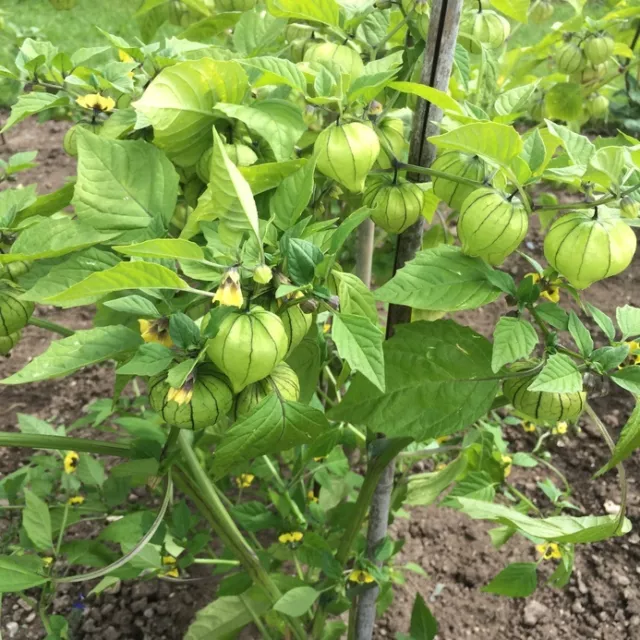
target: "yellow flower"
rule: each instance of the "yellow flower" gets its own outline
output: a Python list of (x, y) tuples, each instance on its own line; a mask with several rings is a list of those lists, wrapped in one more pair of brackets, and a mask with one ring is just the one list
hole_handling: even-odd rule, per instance
[(319, 463), (325, 460), (326, 458), (326, 456), (318, 456), (313, 458), (313, 461)]
[(176, 563), (176, 558), (170, 555), (167, 555), (162, 557), (162, 564), (166, 566), (167, 565), (175, 565)]
[(540, 553), (544, 560), (557, 559), (562, 559), (562, 554), (557, 543), (544, 543), (536, 546), (536, 550)]
[(118, 52), (119, 60), (124, 63), (130, 63), (135, 62), (134, 58), (129, 54), (125, 51), (119, 48)]
[(168, 577), (177, 578), (179, 577), (179, 568), (175, 567), (171, 569), (170, 570), (163, 573), (161, 575)]
[(292, 532), (286, 532), (278, 536), (278, 541), (283, 544), (295, 544), (301, 542), (304, 536), (302, 532), (296, 531)]
[(192, 382), (187, 382), (181, 387), (176, 389), (176, 388), (171, 387), (167, 394), (167, 401), (171, 401), (175, 402), (179, 405), (187, 404), (191, 401), (193, 394), (193, 386)]
[(268, 284), (271, 280), (273, 276), (271, 268), (264, 264), (255, 269), (253, 275), (253, 280), (260, 284)]
[(328, 334), (330, 332), (332, 324), (331, 321), (330, 317), (329, 319), (324, 322), (323, 327), (322, 329), (324, 334)]
[(436, 471), (439, 471), (445, 469), (447, 465), (444, 463), (439, 463), (436, 467)]
[[(557, 282), (548, 282), (544, 281), (541, 290), (540, 296), (548, 300), (553, 303), (558, 303), (560, 299), (560, 290), (556, 283)], [(534, 284), (540, 283), (541, 279), (540, 275), (536, 273), (530, 273), (525, 275), (525, 277), (530, 277)]]
[(45, 567), (47, 567), (51, 566), (54, 560), (53, 557), (48, 556), (42, 558), (42, 561)]
[(501, 455), (501, 463), (503, 466), (503, 472), (505, 479), (511, 474), (512, 468), (512, 457), (507, 455)]
[(362, 570), (354, 570), (349, 574), (348, 579), (350, 581), (359, 584), (369, 584), (375, 582), (373, 576), (366, 571)]
[(530, 433), (536, 432), (537, 427), (536, 426), (533, 422), (523, 422), (522, 425), (524, 431)]
[(370, 115), (378, 115), (383, 112), (383, 107), (381, 103), (375, 100), (373, 100), (369, 103), (368, 107), (368, 111)]
[(243, 304), (243, 296), (240, 284), (240, 276), (237, 268), (230, 268), (224, 274), (220, 286), (219, 286), (213, 299), (214, 302), (218, 301), (221, 305), (230, 306), (241, 308)]
[(250, 487), (255, 477), (253, 474), (246, 473), (242, 473), (237, 477), (235, 478), (235, 482), (238, 488), (246, 488)]
[(562, 435), (566, 434), (568, 430), (568, 426), (567, 422), (563, 421), (559, 421), (552, 429), (552, 434), (557, 435)]
[(79, 505), (83, 504), (85, 502), (85, 498), (84, 497), (80, 495), (70, 497), (67, 501), (67, 504), (72, 506)]
[(70, 474), (74, 473), (76, 471), (79, 460), (79, 454), (74, 451), (70, 451), (65, 455), (64, 462), (64, 469), (65, 473)]
[(311, 503), (318, 503), (319, 500), (312, 490), (309, 490), (307, 494), (308, 501)]
[(112, 111), (114, 108), (116, 103), (112, 98), (103, 96), (99, 94), (86, 94), (88, 95), (81, 96), (76, 99), (77, 104), (84, 108), (105, 112)]
[(151, 320), (138, 319), (141, 336), (146, 343), (158, 343), (166, 347), (172, 347), (173, 343), (169, 331), (169, 322), (168, 318), (159, 318), (161, 319)]
[(451, 439), (451, 436), (443, 436), (436, 438), (436, 442), (439, 444), (442, 444), (446, 442)]

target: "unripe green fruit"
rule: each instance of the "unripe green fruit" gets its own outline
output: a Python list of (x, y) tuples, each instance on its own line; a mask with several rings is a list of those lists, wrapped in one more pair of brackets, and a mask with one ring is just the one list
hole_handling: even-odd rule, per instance
[(400, 233), (416, 222), (421, 215), (424, 199), (423, 191), (415, 184), (402, 179), (394, 179), (389, 176), (384, 175), (371, 178), (363, 196), (363, 204), (374, 210), (371, 217), (374, 222), (388, 233)]
[(17, 262), (12, 262), (5, 265), (0, 265), (0, 279), (10, 280), (17, 283), (18, 278), (28, 272), (33, 264), (22, 261), (15, 261)]
[(490, 188), (480, 188), (475, 191), (464, 201), (458, 223), (458, 232), (464, 254), (481, 257), (492, 265), (498, 265), (520, 245), (528, 230), (528, 215), (521, 203), (514, 199), (509, 201), (501, 194)]
[(212, 147), (203, 152), (195, 166), (198, 177), (205, 183), (209, 183), (210, 179), (210, 167), (213, 150)]
[(553, 4), (548, 0), (541, 0), (535, 4), (529, 13), (529, 22), (533, 24), (540, 24), (545, 22), (553, 16), (554, 10)]
[(359, 53), (350, 47), (329, 42), (324, 42), (311, 47), (304, 53), (304, 62), (331, 62), (338, 65), (342, 73), (349, 75), (348, 85), (364, 73), (364, 64)]
[(536, 375), (519, 378), (510, 378), (505, 380), (503, 384), (503, 393), (509, 400), (516, 410), (536, 421), (543, 421), (553, 423), (560, 421), (574, 421), (578, 419), (584, 409), (587, 396), (585, 392), (564, 393), (542, 392), (527, 391)]
[(235, 408), (235, 414), (236, 420), (241, 419), (251, 414), (257, 405), (267, 396), (277, 391), (279, 396), (284, 400), (294, 402), (298, 400), (300, 391), (300, 386), (298, 378), (294, 370), (284, 362), (280, 362), (268, 377), (252, 384), (248, 386), (239, 393), (236, 399)]
[(170, 222), (170, 224), (176, 227), (181, 230), (184, 229), (189, 213), (189, 207), (184, 203), (178, 203), (175, 208), (173, 216)]
[(168, 7), (168, 19), (171, 24), (182, 27), (188, 26), (195, 19), (189, 12), (189, 7), (181, 0), (170, 0)]
[(564, 215), (554, 222), (544, 240), (544, 254), (549, 264), (568, 280), (576, 289), (584, 289), (599, 280), (616, 275), (628, 267), (634, 255), (636, 247), (636, 236), (632, 229), (620, 219), (612, 218), (600, 219), (591, 213), (575, 211)]
[[(473, 23), (472, 34), (479, 42), (491, 49), (495, 49), (502, 46), (510, 33), (510, 25), (508, 21), (500, 15), (493, 11), (482, 11), (477, 13)], [(475, 43), (472, 46), (472, 52), (479, 54), (480, 50)]]
[(257, 4), (257, 0), (215, 0), (215, 4), (219, 11), (223, 12), (240, 11), (248, 11), (254, 8)]
[(98, 136), (101, 125), (99, 124), (91, 124), (81, 123), (73, 126), (68, 129), (63, 139), (63, 148), (67, 154), (73, 157), (77, 157), (78, 153), (77, 148), (77, 133), (79, 128), (84, 129)]
[(0, 337), (0, 356), (7, 355), (11, 350), (19, 341), (21, 337), (21, 331), (17, 331), (7, 336)]
[(563, 73), (572, 74), (580, 70), (584, 64), (585, 60), (581, 48), (573, 43), (566, 43), (558, 52), (556, 60), (558, 70)]
[(378, 138), (375, 132), (371, 127), (361, 123), (354, 122), (343, 125), (334, 124), (321, 132), (315, 142), (314, 149), (317, 159), (317, 167), (324, 175), (335, 180), (352, 192), (362, 192), (367, 175), (375, 163), (380, 153), (380, 146)]
[(622, 217), (630, 219), (634, 219), (638, 217), (640, 210), (640, 203), (639, 203), (628, 196), (626, 196), (621, 199), (620, 204), (620, 209)]
[[(479, 157), (455, 151), (451, 151), (438, 156), (431, 166), (432, 169), (463, 178), (481, 182), (485, 179), (486, 166), (483, 160)], [(437, 177), (433, 179), (433, 190), (435, 195), (459, 212), (464, 201), (477, 188), (466, 185), (445, 178)]]
[(278, 316), (260, 307), (255, 307), (248, 311), (233, 311), (223, 320), (216, 336), (207, 342), (207, 355), (214, 363), (231, 381), (233, 390), (237, 393), (250, 384), (267, 377), (286, 355), (288, 344), (287, 335), (282, 321)]
[(0, 290), (0, 337), (6, 337), (22, 329), (28, 322), (34, 310), (35, 306), (33, 302), (22, 300), (18, 298), (19, 294), (10, 289), (5, 288)]
[(288, 343), (287, 356), (298, 346), (311, 327), (313, 319), (312, 314), (304, 312), (298, 304), (285, 309), (282, 313), (278, 314), (283, 323)]
[[(403, 121), (397, 118), (385, 118), (380, 123), (378, 127), (378, 135), (383, 139), (393, 152), (398, 160), (403, 161), (408, 149), (408, 144), (405, 138)], [(384, 146), (381, 146), (381, 151), (377, 161), (382, 169), (389, 169), (392, 165), (391, 161), (392, 159), (385, 150)]]
[(604, 77), (606, 70), (606, 65), (604, 64), (593, 66), (588, 66), (570, 76), (570, 80), (577, 83), (586, 84), (596, 82)]
[(219, 418), (227, 414), (233, 406), (233, 394), (226, 380), (210, 366), (204, 366), (197, 370), (194, 381), (182, 388), (187, 388), (192, 384), (191, 390), (192, 394), (188, 401), (180, 403), (169, 399), (170, 386), (164, 373), (149, 379), (149, 398), (150, 404), (154, 411), (161, 414), (166, 423), (175, 427), (193, 430), (203, 429), (216, 423)]
[(586, 104), (586, 110), (590, 117), (596, 119), (601, 119), (605, 118), (609, 110), (609, 100), (604, 96), (599, 94), (589, 98)]
[(407, 15), (411, 14), (414, 20), (419, 32), (423, 39), (426, 38), (429, 26), (430, 7), (427, 0), (402, 0), (402, 6), (404, 14)]
[(583, 46), (585, 55), (592, 65), (598, 65), (603, 63), (609, 59), (613, 53), (615, 44), (613, 39), (607, 35), (603, 35), (601, 36), (594, 36), (587, 39)]
[(303, 40), (311, 38), (315, 30), (309, 25), (298, 23), (289, 23), (285, 29), (285, 38), (287, 42), (292, 42), (295, 40)]

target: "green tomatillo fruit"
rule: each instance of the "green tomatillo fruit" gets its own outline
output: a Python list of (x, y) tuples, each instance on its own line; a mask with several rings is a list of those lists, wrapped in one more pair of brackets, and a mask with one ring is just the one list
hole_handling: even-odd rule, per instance
[(330, 42), (323, 42), (308, 48), (304, 55), (304, 62), (326, 62), (336, 64), (340, 69), (342, 73), (349, 76), (348, 85), (364, 73), (364, 64), (359, 53), (350, 47), (345, 45), (341, 45)]
[(0, 356), (7, 355), (19, 341), (21, 337), (21, 331), (17, 331), (7, 336), (0, 337)]
[(588, 38), (583, 45), (585, 55), (592, 65), (599, 65), (607, 61), (613, 53), (615, 44), (613, 39), (604, 33), (603, 35), (595, 35)]
[(9, 288), (0, 288), (0, 337), (6, 337), (22, 329), (28, 322), (34, 310), (35, 306), (33, 302), (18, 299), (19, 293)]
[(638, 218), (640, 211), (640, 204), (635, 200), (629, 196), (624, 196), (620, 201), (620, 210), (622, 217), (630, 219)]
[(317, 167), (323, 174), (339, 183), (352, 192), (362, 192), (367, 175), (375, 163), (380, 152), (380, 146), (378, 138), (375, 132), (370, 126), (357, 122), (353, 122), (343, 125), (335, 124), (322, 131), (317, 137), (314, 148), (317, 159)]
[(600, 64), (595, 66), (589, 65), (570, 75), (570, 81), (581, 84), (588, 84), (596, 82), (602, 79), (606, 72), (606, 64)]
[(424, 201), (424, 195), (422, 189), (417, 185), (401, 178), (395, 179), (389, 175), (373, 176), (368, 182), (363, 198), (363, 204), (373, 210), (371, 217), (374, 222), (388, 233), (400, 233), (416, 222), (420, 217)]
[(233, 395), (230, 387), (225, 378), (210, 365), (206, 365), (198, 368), (182, 387), (178, 389), (172, 389), (164, 373), (149, 379), (149, 399), (151, 407), (162, 416), (167, 424), (184, 429), (197, 430), (214, 425), (219, 419), (230, 411), (233, 405)]
[[(529, 391), (528, 388), (537, 376), (531, 376), (508, 378), (503, 382), (503, 392), (516, 410), (535, 421), (542, 421), (554, 424), (560, 421), (576, 421), (584, 409), (587, 396), (585, 392), (564, 393)], [(521, 363), (518, 367), (512, 367), (513, 371), (530, 369), (532, 365)]]
[(592, 119), (604, 119), (607, 115), (609, 111), (609, 100), (604, 96), (600, 94), (592, 94), (587, 101), (585, 105), (586, 112)]
[[(491, 10), (477, 12), (472, 27), (472, 36), (483, 45), (490, 49), (497, 49), (503, 45), (510, 33), (510, 24), (506, 19), (497, 13)], [(481, 49), (472, 41), (471, 49), (472, 53), (480, 53)]]
[(313, 319), (312, 314), (304, 312), (299, 305), (288, 306), (284, 311), (277, 313), (283, 323), (288, 342), (287, 356), (298, 346), (310, 329)]
[[(401, 161), (405, 161), (408, 148), (408, 143), (405, 138), (404, 131), (404, 122), (398, 118), (389, 117), (383, 119), (379, 124), (377, 129), (380, 139), (384, 141), (389, 150), (393, 152), (395, 158)], [(381, 168), (386, 169), (391, 168), (393, 159), (385, 149), (385, 145), (381, 145), (381, 151), (378, 157), (378, 163)]]
[(581, 48), (577, 45), (569, 42), (563, 45), (556, 56), (556, 63), (559, 71), (563, 73), (570, 74), (575, 73), (581, 69), (585, 63), (585, 59)]
[(590, 212), (575, 211), (559, 217), (549, 229), (544, 241), (544, 254), (549, 264), (568, 280), (577, 290), (586, 288), (595, 282), (622, 272), (628, 267), (634, 255), (637, 243), (634, 231), (620, 218), (604, 218)]
[(31, 269), (32, 263), (21, 261), (16, 261), (4, 265), (0, 265), (0, 280), (4, 279), (16, 282), (21, 276), (25, 274)]
[(287, 335), (282, 321), (277, 315), (258, 306), (246, 311), (233, 311), (222, 321), (218, 332), (207, 344), (207, 353), (212, 362), (231, 380), (233, 390), (237, 393), (250, 384), (267, 377), (286, 355), (288, 347)]
[(528, 213), (517, 198), (505, 198), (504, 195), (490, 188), (479, 188), (466, 198), (462, 206), (458, 226), (458, 234), (461, 239), (463, 254), (480, 257), (493, 265), (501, 264), (507, 256), (516, 250), (528, 232)]
[[(485, 178), (486, 166), (483, 160), (477, 156), (454, 151), (448, 151), (437, 157), (433, 163), (431, 169), (478, 182), (483, 182)], [(433, 182), (433, 190), (436, 196), (447, 203), (453, 209), (460, 211), (464, 200), (478, 188), (441, 177), (434, 177)]]
[(533, 24), (540, 24), (546, 22), (553, 16), (554, 10), (554, 4), (549, 0), (539, 0), (535, 2), (529, 12), (529, 22)]
[(237, 420), (249, 415), (264, 398), (273, 393), (277, 393), (282, 400), (295, 402), (299, 399), (300, 387), (298, 378), (294, 370), (284, 362), (280, 362), (267, 378), (251, 384), (238, 394), (235, 404), (235, 416)]

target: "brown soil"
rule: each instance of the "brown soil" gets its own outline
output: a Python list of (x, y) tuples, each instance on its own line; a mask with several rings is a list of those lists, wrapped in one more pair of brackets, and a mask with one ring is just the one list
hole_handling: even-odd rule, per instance
[[(377, 625), (375, 638), (387, 638), (408, 630), (414, 594), (421, 593), (440, 622), (439, 640), (459, 640), (479, 637), (499, 640), (607, 640), (640, 639), (640, 536), (634, 533), (608, 542), (577, 548), (575, 573), (568, 587), (559, 592), (541, 584), (536, 594), (525, 600), (512, 600), (481, 593), (480, 589), (509, 562), (536, 560), (534, 545), (516, 537), (498, 552), (491, 545), (487, 532), (490, 526), (467, 518), (454, 510), (434, 507), (412, 509), (410, 520), (398, 519), (392, 526), (394, 535), (407, 541), (397, 562), (415, 562), (424, 568), (429, 578), (408, 573), (406, 585), (398, 588), (393, 604)], [(118, 638), (181, 639), (194, 614), (213, 594), (212, 584), (178, 585), (156, 581), (123, 584), (118, 592), (85, 601), (83, 611), (72, 607), (91, 586), (84, 585), (58, 589), (53, 611), (69, 618), (75, 630), (74, 638), (114, 640)], [(91, 400), (109, 395), (113, 382), (112, 372), (106, 367), (92, 367), (65, 380), (41, 382), (27, 387), (0, 387), (0, 429), (15, 430), (17, 412), (30, 413), (57, 423), (74, 421)], [(615, 472), (595, 481), (590, 477), (608, 457), (604, 444), (585, 422), (580, 434), (560, 438), (552, 448), (554, 462), (567, 477), (574, 490), (572, 500), (588, 513), (605, 513), (605, 503), (619, 504), (620, 497)], [(2, 158), (22, 150), (40, 149), (40, 167), (20, 176), (25, 184), (36, 181), (42, 194), (60, 186), (73, 171), (74, 161), (61, 152), (61, 140), (67, 125), (55, 122), (39, 125), (28, 121), (9, 131), (0, 152)], [(24, 601), (5, 597), (2, 610), (1, 636), (19, 640), (41, 638), (45, 635), (36, 616)], [(587, 295), (588, 300), (611, 314), (617, 306), (630, 302), (633, 281), (640, 273), (638, 261), (623, 275), (592, 286)], [(44, 351), (51, 337), (47, 332), (30, 326), (10, 358), (0, 363), (1, 378), (21, 368), (30, 358)], [(632, 397), (616, 390), (595, 406), (616, 437), (632, 408)], [(477, 312), (460, 314), (457, 318), (489, 336), (497, 318), (507, 310), (504, 304), (493, 304)], [(542, 506), (546, 503), (534, 484), (548, 475), (541, 467), (531, 470), (515, 469), (512, 480), (516, 487)], [(37, 314), (76, 329), (90, 326), (91, 310), (62, 311), (52, 308), (40, 308)], [(635, 487), (640, 475), (640, 458), (636, 454), (627, 464), (630, 486), (629, 516), (636, 527), (640, 519), (640, 497)], [(0, 474), (11, 472), (23, 464), (29, 452), (0, 448)], [(530, 450), (534, 440), (518, 428), (510, 428), (506, 435), (515, 450)], [(521, 261), (507, 266), (518, 276), (528, 270)], [(534, 236), (530, 250), (540, 255), (540, 239)], [(543, 573), (550, 574), (552, 566), (544, 566)]]

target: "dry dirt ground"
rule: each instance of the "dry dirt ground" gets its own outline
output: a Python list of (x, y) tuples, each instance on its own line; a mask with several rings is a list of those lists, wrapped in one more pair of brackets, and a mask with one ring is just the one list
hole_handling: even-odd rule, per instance
[[(375, 631), (378, 639), (395, 637), (396, 632), (408, 630), (411, 607), (416, 593), (421, 593), (440, 622), (439, 640), (457, 640), (480, 637), (487, 640), (640, 640), (640, 536), (637, 532), (602, 544), (579, 547), (576, 556), (576, 571), (568, 587), (561, 591), (542, 586), (527, 600), (512, 600), (481, 593), (479, 589), (509, 562), (535, 560), (536, 552), (524, 539), (514, 539), (498, 552), (491, 546), (485, 523), (473, 521), (453, 510), (433, 507), (413, 509), (410, 520), (400, 519), (393, 524), (393, 534), (407, 541), (398, 562), (416, 562), (428, 573), (428, 579), (411, 573)], [(118, 592), (85, 601), (83, 612), (72, 607), (90, 587), (74, 586), (58, 590), (53, 610), (72, 619), (76, 638), (105, 639), (181, 639), (194, 614), (212, 595), (213, 585), (201, 582), (197, 589), (157, 581), (122, 585)], [(42, 382), (28, 387), (0, 387), (0, 429), (15, 430), (16, 412), (30, 413), (55, 422), (72, 422), (91, 400), (109, 395), (113, 376), (105, 367), (91, 367), (66, 380)], [(583, 420), (581, 433), (557, 440), (552, 447), (555, 462), (574, 488), (572, 500), (588, 513), (604, 513), (606, 502), (617, 504), (621, 497), (614, 472), (594, 481), (591, 476), (607, 458), (605, 444)], [(73, 171), (74, 161), (60, 150), (66, 124), (24, 122), (10, 131), (0, 149), (3, 158), (17, 151), (39, 149), (40, 166), (21, 176), (25, 184), (35, 180), (41, 193), (58, 188)], [(592, 286), (586, 298), (608, 313), (637, 297), (640, 259), (623, 275)], [(2, 637), (20, 640), (45, 637), (29, 604), (5, 597), (1, 623)], [(46, 348), (51, 335), (31, 326), (10, 358), (0, 363), (0, 377), (15, 371)], [(616, 437), (633, 407), (631, 398), (619, 391), (595, 403), (598, 411)], [(478, 312), (460, 314), (457, 319), (488, 335), (505, 306), (496, 303)], [(627, 464), (630, 486), (629, 516), (636, 528), (640, 522), (640, 457), (636, 454)], [(38, 309), (38, 315), (74, 328), (88, 327), (92, 318), (89, 310)], [(512, 478), (516, 487), (543, 505), (543, 497), (534, 484), (547, 475), (541, 468), (514, 471)], [(28, 452), (0, 448), (0, 477), (20, 466)], [(515, 426), (506, 433), (513, 449), (530, 451), (534, 439)], [(520, 276), (528, 269), (520, 261), (507, 266)], [(540, 238), (534, 236), (528, 249), (540, 256)]]

